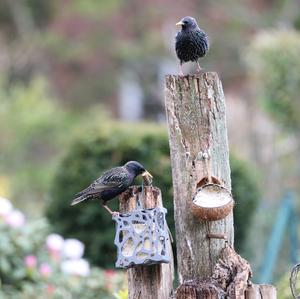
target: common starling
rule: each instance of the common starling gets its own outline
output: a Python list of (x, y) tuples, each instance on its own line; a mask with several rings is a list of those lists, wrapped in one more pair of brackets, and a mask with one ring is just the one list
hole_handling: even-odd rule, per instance
[(76, 194), (76, 198), (72, 201), (71, 205), (74, 205), (85, 200), (92, 199), (101, 199), (103, 206), (112, 215), (117, 212), (113, 212), (106, 206), (106, 202), (112, 199), (126, 190), (133, 183), (135, 178), (140, 175), (152, 178), (152, 176), (139, 162), (133, 161), (131, 161), (120, 167), (116, 167), (106, 171), (97, 179), (90, 185), (87, 188)]
[(201, 69), (199, 62), (199, 58), (205, 56), (209, 49), (209, 44), (208, 37), (204, 31), (198, 27), (196, 20), (194, 18), (187, 16), (180, 20), (176, 25), (181, 27), (181, 31), (177, 33), (176, 38), (176, 42), (175, 47), (177, 56), (180, 61), (180, 76), (183, 76), (182, 64), (188, 62), (188, 61), (197, 62), (197, 70), (200, 71)]

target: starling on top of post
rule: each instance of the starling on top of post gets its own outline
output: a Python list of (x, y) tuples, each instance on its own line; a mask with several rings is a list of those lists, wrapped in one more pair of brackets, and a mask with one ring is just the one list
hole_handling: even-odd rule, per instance
[(197, 63), (197, 69), (200, 73), (201, 69), (199, 62), (199, 58), (200, 58), (206, 55), (209, 49), (209, 43), (207, 34), (200, 28), (199, 28), (197, 23), (195, 19), (191, 17), (187, 16), (180, 20), (176, 25), (181, 26), (181, 30), (176, 36), (176, 40), (175, 47), (177, 56), (180, 61), (180, 71), (179, 75), (183, 76), (182, 64), (191, 61)]

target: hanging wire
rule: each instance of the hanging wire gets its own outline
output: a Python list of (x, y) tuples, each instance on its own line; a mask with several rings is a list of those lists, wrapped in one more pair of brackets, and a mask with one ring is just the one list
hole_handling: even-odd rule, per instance
[(297, 289), (297, 286), (298, 274), (300, 270), (300, 264), (296, 264), (292, 269), (290, 279), (290, 287), (292, 294), (295, 299), (300, 299), (300, 294)]

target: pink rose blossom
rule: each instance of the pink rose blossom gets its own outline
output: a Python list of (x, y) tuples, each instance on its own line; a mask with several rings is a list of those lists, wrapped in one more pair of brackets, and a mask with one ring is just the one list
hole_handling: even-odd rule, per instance
[(64, 256), (70, 259), (79, 259), (83, 256), (84, 250), (84, 244), (78, 240), (76, 239), (66, 239), (63, 248)]
[(62, 248), (64, 244), (64, 240), (60, 235), (56, 234), (49, 234), (46, 240), (46, 245), (49, 250), (60, 251), (61, 251)]
[(114, 270), (108, 269), (106, 270), (104, 270), (105, 286), (108, 290), (112, 291), (113, 289), (113, 281), (115, 276), (116, 278), (116, 272)]
[(5, 216), (9, 214), (13, 209), (13, 207), (11, 203), (8, 199), (1, 197), (0, 198), (0, 216)]
[(62, 263), (61, 266), (62, 271), (67, 274), (76, 275), (85, 277), (89, 275), (90, 273), (90, 266), (88, 262), (86, 260), (82, 259), (77, 259), (79, 260), (67, 260)]
[(47, 286), (47, 292), (46, 290), (47, 294), (47, 295), (52, 296), (54, 292), (55, 289), (54, 286), (55, 285), (49, 284)]
[(25, 216), (18, 210), (13, 210), (5, 216), (5, 223), (14, 228), (18, 228), (22, 227), (25, 223)]
[(36, 267), (37, 263), (37, 259), (36, 256), (32, 255), (29, 255), (25, 257), (24, 260), (25, 265), (28, 269), (32, 269)]
[(42, 277), (47, 278), (51, 275), (52, 271), (52, 269), (50, 265), (46, 263), (42, 263), (39, 268), (39, 271), (42, 276)]
[(61, 252), (64, 245), (64, 240), (60, 235), (56, 234), (49, 234), (46, 240), (46, 246), (53, 261), (59, 262), (61, 258)]

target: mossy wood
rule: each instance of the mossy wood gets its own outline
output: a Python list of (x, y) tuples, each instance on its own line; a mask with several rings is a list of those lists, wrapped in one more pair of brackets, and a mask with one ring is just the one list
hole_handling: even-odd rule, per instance
[(182, 282), (197, 277), (207, 277), (212, 274), (212, 270), (225, 244), (225, 239), (207, 239), (207, 233), (216, 233), (226, 235), (229, 245), (233, 245), (233, 217), (232, 212), (224, 219), (217, 221), (204, 221), (196, 218), (192, 213), (191, 207), (193, 196), (197, 189), (197, 184), (208, 175), (204, 162), (201, 156), (204, 152), (210, 155), (211, 175), (218, 178), (227, 189), (231, 190), (229, 158), (225, 112), (225, 101), (221, 83), (216, 73), (205, 73), (200, 75), (181, 77), (170, 75), (166, 76), (165, 96), (171, 157), (174, 195), (176, 240), (179, 280)]
[[(164, 263), (155, 265), (141, 266), (136, 266), (127, 270), (128, 280), (129, 299), (152, 299), (156, 298), (165, 299), (169, 299), (173, 291), (173, 283), (174, 269), (171, 245), (170, 241), (168, 239), (168, 247), (170, 255), (170, 263), (166, 264)], [(140, 201), (143, 208), (148, 209), (158, 207), (162, 207), (162, 199), (161, 192), (158, 188), (151, 186), (144, 186), (144, 195), (140, 192), (138, 187), (134, 186), (130, 188), (120, 196), (120, 212), (123, 213), (130, 212), (136, 209), (137, 202)]]

